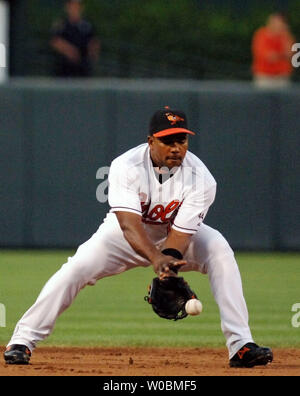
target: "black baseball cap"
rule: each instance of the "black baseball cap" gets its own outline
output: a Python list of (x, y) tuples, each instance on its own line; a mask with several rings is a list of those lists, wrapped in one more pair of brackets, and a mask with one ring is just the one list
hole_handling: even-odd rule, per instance
[(155, 112), (150, 121), (149, 134), (155, 137), (162, 137), (171, 135), (175, 134), (184, 133), (194, 135), (196, 134), (188, 129), (187, 128), (187, 120), (186, 116), (184, 112), (180, 110), (171, 109), (167, 106), (165, 106), (164, 109), (159, 110)]

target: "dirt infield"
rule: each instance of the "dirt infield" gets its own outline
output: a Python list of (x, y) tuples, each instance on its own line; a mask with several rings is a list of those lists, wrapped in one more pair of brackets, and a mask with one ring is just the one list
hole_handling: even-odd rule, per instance
[(4, 347), (0, 347), (1, 358), (0, 369), (0, 376), (248, 376), (300, 376), (300, 349), (274, 349), (274, 362), (266, 366), (249, 369), (243, 369), (229, 368), (228, 363), (227, 351), (223, 349), (187, 348), (131, 348), (127, 347), (115, 348), (44, 347), (37, 348), (32, 356), (31, 363), (25, 366), (6, 365), (2, 359)]

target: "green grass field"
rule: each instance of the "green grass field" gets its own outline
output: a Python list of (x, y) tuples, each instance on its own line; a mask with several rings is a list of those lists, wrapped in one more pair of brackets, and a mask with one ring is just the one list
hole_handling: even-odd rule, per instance
[[(157, 317), (152, 310), (151, 306), (144, 301), (144, 297), (147, 293), (147, 286), (154, 275), (151, 268), (138, 268), (119, 275), (101, 280), (94, 286), (88, 286), (82, 290), (71, 307), (61, 315), (51, 336), (39, 345), (110, 346), (201, 346), (224, 346), (225, 342), (221, 331), (218, 308), (212, 296), (207, 276), (193, 272), (185, 273), (184, 276), (203, 303), (204, 310), (200, 316), (187, 318), (179, 322), (168, 321)], [(236, 253), (243, 281), (244, 291), (248, 307), (251, 329), (256, 342), (273, 347), (300, 347), (300, 327), (293, 327), (291, 323), (292, 317), (295, 313), (291, 311), (293, 304), (300, 303), (300, 254), (276, 253)], [(74, 252), (65, 250), (40, 251), (2, 250), (0, 265), (0, 303), (4, 304), (6, 309), (6, 327), (0, 327), (0, 344), (5, 345), (9, 339), (17, 321), (25, 311), (35, 300), (44, 283)]]

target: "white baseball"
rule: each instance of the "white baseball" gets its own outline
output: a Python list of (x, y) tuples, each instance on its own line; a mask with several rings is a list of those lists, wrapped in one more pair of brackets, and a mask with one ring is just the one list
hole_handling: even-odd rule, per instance
[(193, 316), (198, 315), (202, 312), (203, 307), (201, 301), (197, 299), (194, 298), (187, 301), (185, 305), (185, 309), (187, 313), (188, 314)]

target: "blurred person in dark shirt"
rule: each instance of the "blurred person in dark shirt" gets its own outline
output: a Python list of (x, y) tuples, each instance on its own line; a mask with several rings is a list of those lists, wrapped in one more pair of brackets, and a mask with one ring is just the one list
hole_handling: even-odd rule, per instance
[(55, 21), (52, 27), (50, 44), (56, 55), (55, 70), (55, 75), (63, 77), (88, 77), (92, 75), (93, 69), (93, 64), (98, 61), (100, 49), (100, 43), (96, 35), (94, 28), (91, 23), (82, 17), (83, 11), (83, 5), (81, 0), (67, 0), (65, 3), (65, 17)]

